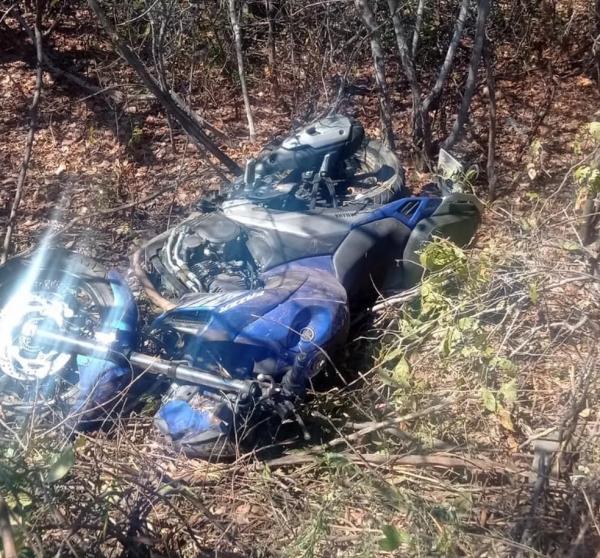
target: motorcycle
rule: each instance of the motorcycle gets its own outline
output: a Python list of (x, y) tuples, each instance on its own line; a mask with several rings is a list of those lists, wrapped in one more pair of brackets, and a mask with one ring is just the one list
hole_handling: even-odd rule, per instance
[[(155, 419), (156, 426), (175, 446), (191, 456), (232, 456), (238, 444), (251, 443), (268, 420), (295, 418), (307, 434), (296, 408), (314, 377), (327, 366), (348, 337), (350, 318), (381, 296), (414, 286), (422, 277), (419, 252), (434, 236), (446, 236), (461, 246), (470, 241), (480, 221), (481, 208), (475, 196), (456, 191), (451, 178), (440, 179), (438, 195), (411, 196), (398, 158), (378, 141), (366, 138), (359, 121), (335, 114), (310, 124), (246, 163), (243, 175), (226, 186), (219, 196), (203, 200), (187, 219), (144, 244), (132, 257), (132, 270), (147, 298), (158, 311), (142, 329), (135, 297), (121, 276), (80, 255), (43, 246), (32, 255), (12, 258), (0, 270), (0, 389), (4, 407), (18, 413), (42, 408), (61, 411), (74, 428), (88, 428), (118, 410), (127, 409), (154, 385), (148, 378), (158, 377), (166, 386)], [(457, 162), (445, 153), (457, 172)]]

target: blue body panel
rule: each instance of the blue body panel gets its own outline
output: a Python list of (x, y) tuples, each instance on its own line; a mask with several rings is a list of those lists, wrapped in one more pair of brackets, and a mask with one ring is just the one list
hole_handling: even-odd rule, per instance
[[(334, 264), (335, 249), (331, 254), (316, 255), (278, 265), (261, 274), (262, 288), (215, 294), (190, 294), (183, 297), (177, 307), (158, 316), (151, 325), (152, 329), (159, 330), (184, 324), (190, 334), (185, 335), (184, 358), (196, 367), (210, 371), (225, 369), (233, 378), (251, 378), (260, 373), (270, 375), (277, 382), (286, 382), (284, 377), (293, 370), (295, 385), (305, 386), (332, 352), (347, 338), (350, 316), (347, 292), (337, 276)], [(202, 386), (191, 386), (191, 393), (183, 398), (176, 394), (165, 399), (156, 416), (158, 427), (173, 439), (193, 444), (207, 436), (226, 434), (231, 426), (220, 415), (220, 408)], [(379, 220), (395, 218), (411, 230), (422, 220), (432, 215), (441, 202), (438, 198), (409, 197), (378, 207), (353, 224), (348, 233)], [(120, 384), (129, 378), (129, 373), (94, 358), (80, 361), (85, 386), (103, 387), (105, 380)], [(124, 340), (135, 330), (130, 295), (116, 287), (115, 298), (121, 310), (112, 316), (109, 325)]]
[[(198, 330), (186, 348), (187, 358), (196, 365), (222, 365), (234, 376), (247, 377), (260, 371), (271, 374), (277, 378), (299, 361), (305, 362), (307, 377), (312, 374), (311, 365), (317, 356), (334, 348), (338, 340), (345, 337), (348, 328), (349, 316), (347, 293), (334, 273), (333, 254), (308, 257), (280, 265), (262, 274), (263, 288), (222, 294), (198, 294), (185, 296), (177, 307), (159, 316), (152, 324), (152, 328), (159, 329), (178, 319), (198, 324)], [(385, 218), (395, 218), (411, 229), (421, 220), (431, 215), (440, 204), (440, 198), (408, 197), (378, 207), (352, 226), (353, 230)], [(402, 212), (406, 207), (411, 207), (410, 213)]]
[[(437, 208), (441, 202), (441, 198), (419, 197), (407, 197), (387, 204), (376, 209), (363, 219), (353, 225), (353, 228), (357, 228), (372, 222), (389, 217), (393, 217), (399, 220), (412, 229), (421, 220), (430, 216)], [(402, 212), (403, 209), (414, 204), (418, 204), (414, 211), (407, 215)]]
[[(113, 403), (118, 405), (119, 401), (114, 395), (125, 389), (132, 379), (131, 369), (121, 367), (103, 359), (103, 354), (100, 350), (97, 355), (91, 356), (77, 355), (77, 363), (79, 378), (77, 396), (72, 410), (76, 416), (85, 414), (85, 420), (89, 421), (102, 413), (103, 409)], [(112, 292), (114, 303), (106, 317), (98, 336), (101, 341), (100, 346), (106, 346), (107, 340), (111, 340), (110, 345), (115, 350), (125, 350), (135, 344), (137, 334), (138, 312), (136, 303), (131, 292), (119, 274), (114, 271), (110, 271), (107, 276)]]
[[(305, 364), (308, 375), (314, 356), (330, 349), (335, 340), (346, 334), (349, 316), (346, 292), (333, 274), (323, 269), (332, 267), (328, 256), (293, 262), (277, 267), (263, 274), (264, 285), (262, 289), (215, 295), (198, 295), (189, 298), (180, 306), (159, 316), (151, 326), (158, 329), (173, 320), (199, 320), (200, 325), (186, 350), (192, 362), (200, 366), (208, 360), (213, 364), (229, 363), (228, 370), (234, 375), (242, 377), (252, 374), (256, 362), (263, 362), (264, 372), (279, 376), (300, 358)], [(309, 268), (305, 263), (319, 263)]]

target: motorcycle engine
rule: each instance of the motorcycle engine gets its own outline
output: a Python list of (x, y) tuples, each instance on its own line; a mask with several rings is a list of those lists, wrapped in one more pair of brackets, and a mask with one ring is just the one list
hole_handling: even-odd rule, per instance
[(217, 293), (255, 288), (259, 282), (253, 261), (246, 246), (244, 232), (237, 224), (217, 212), (192, 217), (162, 236), (160, 244), (147, 247), (146, 254), (151, 267), (153, 281), (166, 296), (179, 296), (191, 292)]
[(191, 272), (201, 284), (204, 291), (214, 293), (247, 289), (251, 287), (251, 281), (248, 273), (247, 264), (244, 254), (244, 247), (241, 239), (237, 238), (224, 242), (212, 242), (195, 233), (191, 233), (183, 239), (183, 248), (186, 263)]

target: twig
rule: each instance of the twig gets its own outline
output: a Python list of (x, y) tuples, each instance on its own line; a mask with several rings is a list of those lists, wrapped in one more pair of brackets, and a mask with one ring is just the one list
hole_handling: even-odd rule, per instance
[(345, 443), (356, 441), (373, 432), (429, 415), (437, 412), (447, 407), (456, 401), (455, 397), (450, 397), (440, 403), (406, 415), (378, 422), (368, 426), (350, 435), (334, 439), (320, 446), (313, 448), (313, 452), (323, 450)]
[[(425, 416), (439, 411), (457, 400), (453, 397), (450, 397), (440, 403), (410, 414), (374, 423), (352, 434), (334, 439), (324, 444), (312, 447), (309, 451), (299, 454), (285, 456), (268, 462), (269, 466), (282, 466), (313, 462), (319, 454), (343, 443), (347, 444), (359, 440), (368, 434)], [(415, 456), (410, 456), (410, 459)]]
[(412, 301), (419, 297), (420, 293), (420, 285), (409, 290), (402, 292), (401, 294), (390, 297), (377, 304), (374, 305), (371, 309), (372, 312), (380, 312), (378, 311), (389, 309), (399, 304)]
[[(34, 29), (34, 33), (37, 63), (35, 88), (30, 108), (30, 124), (26, 142), (25, 150), (17, 182), (15, 194), (9, 217), (1, 255), (0, 256), (0, 264), (5, 263), (8, 257), (15, 222), (18, 210), (24, 191), (25, 181), (32, 154), (32, 149), (37, 123), (38, 104), (41, 96), (43, 72), (42, 67), (43, 58), (41, 26), (41, 10), (38, 4)], [(19, 8), (17, 7), (17, 17), (22, 20)]]
[[(518, 470), (512, 467), (485, 459), (478, 459), (453, 455), (446, 453), (399, 455), (371, 454), (367, 453), (347, 457), (351, 460), (376, 465), (384, 465), (389, 466), (394, 465), (418, 467), (430, 467), (459, 468), (484, 471), (495, 471), (518, 474)], [(315, 463), (320, 456), (309, 453), (301, 453), (274, 459), (267, 462), (270, 468)]]
[[(77, 75), (63, 69), (57, 66), (49, 54), (42, 52), (42, 62), (47, 71), (55, 76), (69, 81), (78, 87), (90, 93), (89, 97), (84, 97), (83, 100), (95, 95), (101, 94), (118, 104), (124, 102), (124, 95), (119, 91), (113, 90), (120, 86), (99, 87)], [(32, 42), (35, 44), (35, 36), (34, 32), (29, 26), (26, 21), (18, 11), (15, 17)]]
[(18, 4), (14, 4), (8, 8), (0, 18), (0, 24), (2, 24), (4, 20), (17, 5)]
[(123, 211), (136, 207), (142, 204), (147, 203), (164, 194), (176, 188), (179, 184), (172, 184), (140, 200), (138, 200), (110, 208), (97, 210), (95, 213), (77, 216), (72, 219), (60, 230), (50, 234), (46, 238), (47, 241), (56, 239), (82, 221), (98, 216), (104, 216)]

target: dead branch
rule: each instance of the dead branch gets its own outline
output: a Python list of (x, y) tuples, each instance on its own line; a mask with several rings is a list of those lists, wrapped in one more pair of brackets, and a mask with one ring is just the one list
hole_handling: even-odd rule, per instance
[[(0, 264), (5, 263), (8, 257), (13, 232), (19, 206), (24, 192), (25, 182), (29, 165), (31, 158), (34, 138), (37, 125), (38, 109), (43, 83), (43, 59), (41, 25), (41, 10), (38, 4), (36, 15), (36, 20), (34, 26), (34, 42), (36, 50), (36, 58), (37, 62), (36, 73), (36, 79), (33, 97), (30, 107), (30, 120), (25, 149), (17, 182), (15, 194), (8, 221), (7, 228), (4, 240), (2, 253), (0, 256)], [(21, 15), (17, 6), (17, 14)]]
[(461, 105), (452, 130), (448, 138), (443, 142), (442, 146), (446, 149), (450, 149), (460, 138), (468, 118), (471, 101), (476, 88), (478, 70), (482, 55), (485, 37), (485, 31), (490, 8), (490, 0), (479, 0), (475, 35), (468, 74)]
[(240, 19), (240, 14), (241, 8), (237, 5), (236, 0), (228, 0), (228, 10), (231, 26), (233, 31), (235, 51), (239, 77), (248, 125), (249, 137), (252, 142), (256, 135), (254, 119), (247, 87), (244, 65), (244, 59), (242, 43)]
[(162, 195), (175, 189), (180, 184), (176, 183), (177, 184), (172, 184), (150, 195), (138, 200), (110, 208), (104, 209), (99, 209), (94, 213), (76, 216), (72, 219), (62, 228), (58, 231), (52, 233), (46, 237), (46, 241), (54, 240), (58, 238), (78, 224), (86, 220), (99, 216), (104, 216), (109, 215), (137, 207), (143, 204), (151, 201)]
[[(347, 455), (348, 459), (358, 464), (363, 463), (375, 465), (420, 467), (438, 467), (448, 469), (463, 469), (486, 472), (494, 472), (518, 474), (518, 470), (507, 465), (494, 462), (486, 459), (466, 457), (441, 452), (431, 454), (393, 455), (361, 453)], [(267, 462), (270, 468), (275, 468), (314, 463), (319, 460), (319, 456), (311, 453), (299, 453), (274, 459)]]
[(417, 9), (415, 24), (413, 32), (411, 48), (411, 54), (413, 59), (415, 58), (416, 54), (421, 30), (423, 21), (423, 16), (425, 4), (425, 0), (419, 0), (419, 3)]
[(426, 416), (433, 414), (447, 407), (456, 401), (455, 397), (450, 397), (440, 403), (403, 416), (381, 421), (368, 426), (348, 436), (336, 438), (324, 444), (313, 449), (313, 451), (323, 450), (345, 443), (353, 442), (361, 439), (365, 436), (386, 428), (394, 426)]
[(489, 41), (487, 41), (484, 50), (484, 57), (486, 69), (488, 108), (488, 150), (486, 168), (488, 183), (488, 193), (490, 201), (494, 201), (496, 193), (497, 178), (495, 170), (496, 134), (497, 119), (496, 110), (496, 94), (493, 57), (493, 52)]
[(394, 150), (394, 137), (392, 123), (391, 109), (389, 95), (385, 79), (385, 70), (383, 49), (380, 42), (378, 28), (374, 13), (367, 0), (355, 0), (355, 4), (362, 20), (366, 28), (370, 34), (370, 43), (376, 80), (379, 88), (379, 100), (381, 120), (383, 125), (384, 139), (388, 147)]
[[(414, 59), (414, 52), (411, 54), (406, 33), (401, 21), (399, 10), (398, 0), (388, 0), (388, 5), (391, 16), (398, 49), (403, 69), (411, 89), (413, 108), (413, 140), (415, 144), (421, 148), (422, 152), (427, 159), (430, 155), (431, 147), (431, 134), (429, 118), (421, 100), (421, 92), (417, 77)], [(416, 44), (415, 37), (418, 35), (415, 27), (415, 36), (413, 36), (413, 46), (416, 50)], [(423, 1), (418, 5), (422, 9)]]
[(11, 11), (17, 7), (17, 4), (13, 4), (5, 10), (5, 11), (0, 18), (0, 25), (2, 24), (5, 18), (9, 15)]
[[(56, 65), (51, 57), (48, 53), (43, 52), (42, 55), (43, 66), (47, 71), (56, 77), (65, 79), (83, 90), (88, 92), (90, 96), (101, 94), (116, 103), (122, 103), (124, 99), (122, 93), (111, 88), (105, 88), (94, 85), (81, 77), (68, 71), (62, 69)], [(18, 10), (15, 16), (21, 27), (27, 34), (35, 46), (35, 34), (22, 15)]]
[(454, 58), (463, 33), (464, 28), (469, 8), (469, 0), (462, 0), (459, 13), (451, 40), (448, 47), (444, 61), (437, 76), (435, 84), (423, 103), (424, 109), (427, 112), (434, 107), (439, 99), (453, 64)]
[(136, 72), (144, 84), (162, 105), (164, 110), (176, 120), (202, 153), (207, 152), (213, 156), (231, 172), (235, 175), (239, 175), (241, 171), (240, 167), (225, 153), (215, 145), (203, 129), (199, 126), (197, 121), (189, 116), (188, 112), (173, 98), (169, 91), (164, 89), (156, 79), (150, 73), (140, 58), (122, 39), (96, 0), (88, 0), (88, 5), (95, 14), (104, 30), (108, 35), (117, 51)]
[(9, 516), (9, 511), (4, 498), (0, 497), (0, 537), (2, 541), (4, 554), (4, 558), (17, 558), (17, 552)]

